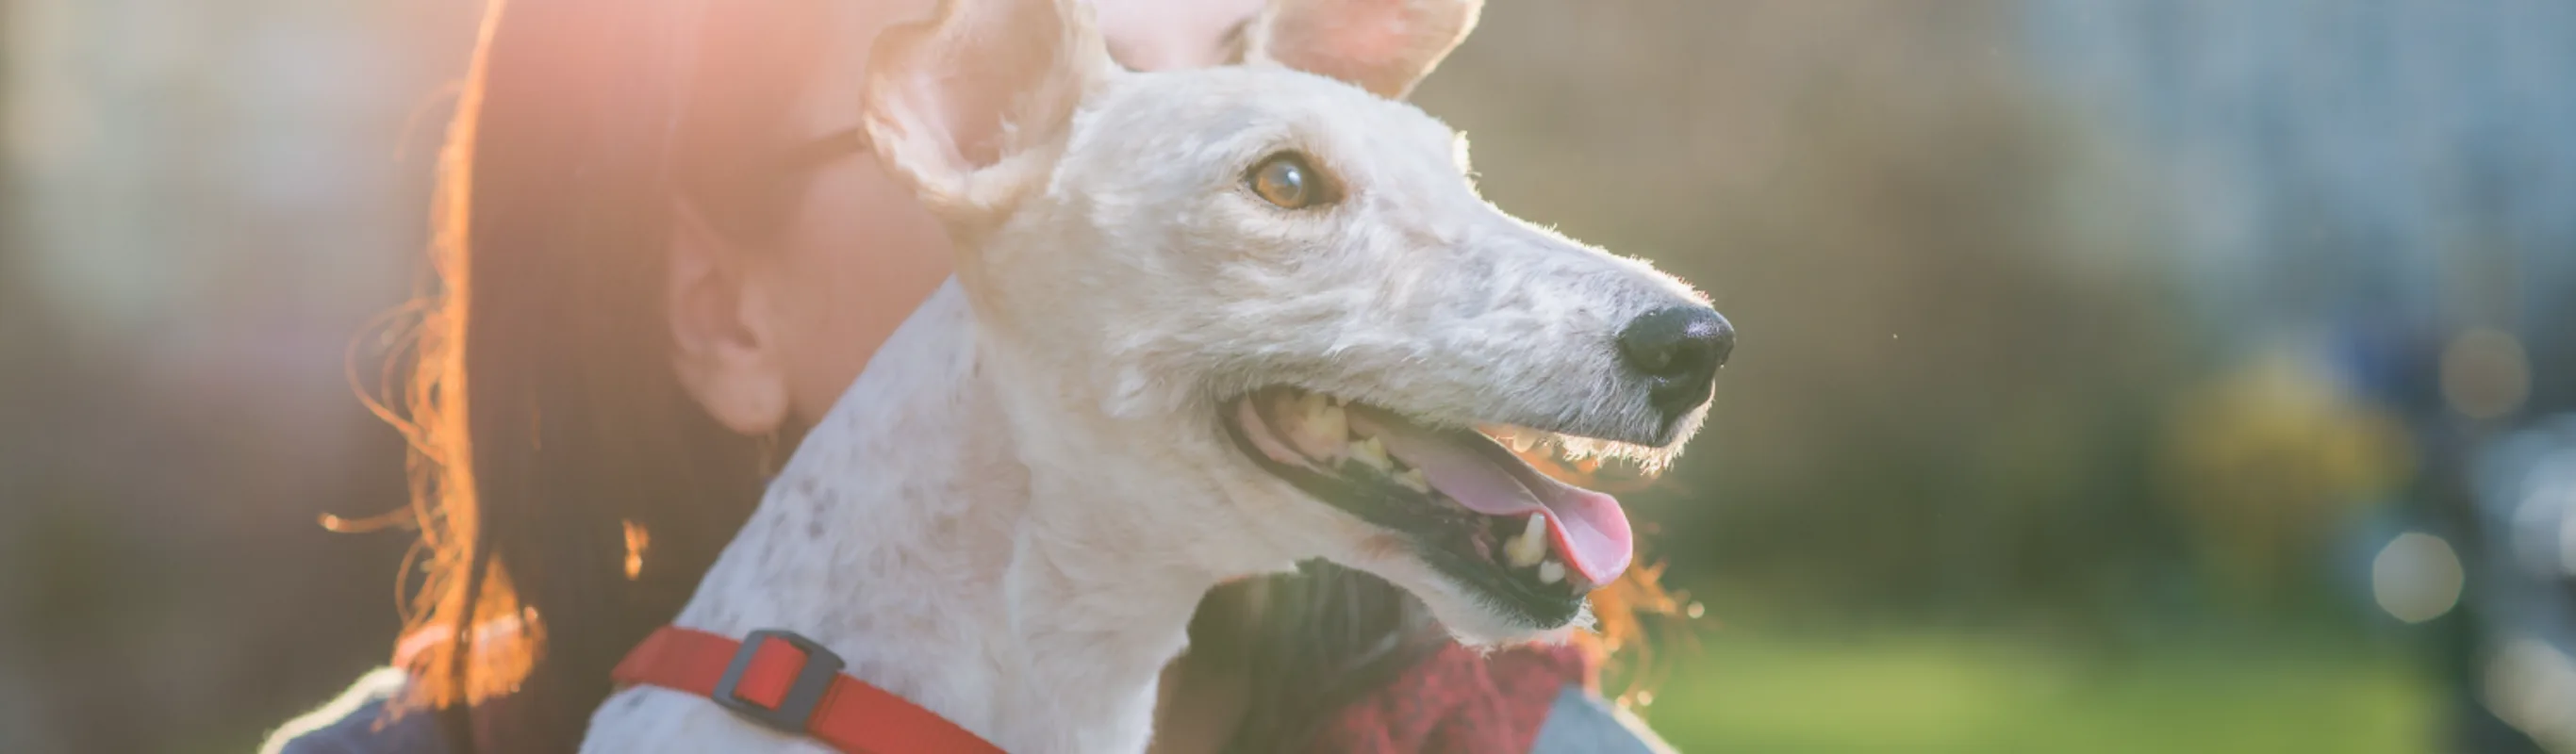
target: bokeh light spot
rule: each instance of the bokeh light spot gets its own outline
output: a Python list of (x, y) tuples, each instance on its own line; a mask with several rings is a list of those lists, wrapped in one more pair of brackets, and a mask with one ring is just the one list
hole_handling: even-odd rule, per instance
[(2453, 410), (2473, 419), (2491, 419), (2507, 415), (2520, 408), (2530, 394), (2530, 372), (2528, 356), (2521, 342), (2510, 334), (2490, 329), (2472, 329), (2452, 340), (2441, 356), (2441, 387), (2444, 398)]
[(2378, 553), (2372, 564), (2372, 589), (2377, 604), (2390, 615), (2408, 623), (2420, 623), (2445, 615), (2457, 604), (2463, 588), (2464, 571), (2455, 551), (2444, 538), (2420, 532), (2408, 532), (2395, 538)]
[(2551, 751), (2566, 751), (2576, 747), (2576, 660), (2544, 641), (2524, 635), (2506, 640), (2489, 659), (2483, 701), (2496, 716), (2526, 733)]

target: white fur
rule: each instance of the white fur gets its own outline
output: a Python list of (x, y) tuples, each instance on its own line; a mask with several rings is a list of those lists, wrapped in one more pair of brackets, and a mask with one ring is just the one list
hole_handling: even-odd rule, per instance
[[(1321, 557), (1373, 572), (1419, 595), (1451, 630), (1478, 643), (1551, 636), (1567, 627), (1525, 625), (1411, 555), (1402, 533), (1376, 528), (1300, 492), (1248, 462), (1218, 424), (1228, 400), (1260, 385), (1291, 384), (1394, 408), (1436, 422), (1498, 422), (1601, 437), (1633, 455), (1665, 456), (1696, 428), (1697, 415), (1667, 427), (1620, 369), (1612, 339), (1626, 321), (1660, 307), (1705, 303), (1695, 291), (1643, 264), (1585, 247), (1501, 213), (1473, 193), (1457, 136), (1419, 111), (1344, 83), (1267, 64), (1143, 75), (1106, 66), (1083, 13), (1053, 2), (1062, 28), (969, 28), (1047, 15), (1021, 6), (1006, 18), (951, 11), (901, 59), (879, 61), (872, 123), (882, 158), (952, 224), (960, 273), (900, 329), (797, 453), (676, 623), (736, 637), (764, 627), (802, 632), (848, 659), (848, 671), (1018, 753), (1140, 751), (1149, 737), (1158, 671), (1183, 649), (1186, 623), (1201, 594), (1223, 581)], [(596, 713), (585, 751), (823, 751), (818, 743), (757, 728), (702, 698), (642, 686), (617, 693)], [(997, 153), (979, 165), (939, 116), (938, 63), (964, 59), (984, 39), (1057, 39), (1062, 49), (1022, 81)], [(1242, 188), (1246, 169), (1281, 149), (1303, 150), (1342, 187), (1343, 202), (1327, 209), (1284, 212)]]

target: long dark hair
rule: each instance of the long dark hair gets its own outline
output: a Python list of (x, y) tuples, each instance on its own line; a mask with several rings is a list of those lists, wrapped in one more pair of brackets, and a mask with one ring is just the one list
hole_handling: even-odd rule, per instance
[[(746, 438), (716, 424), (683, 389), (671, 370), (661, 294), (674, 205), (685, 196), (722, 232), (758, 237), (777, 228), (800, 187), (799, 176), (755, 169), (796, 146), (786, 118), (836, 26), (813, 17), (831, 4), (656, 0), (492, 0), (443, 157), (432, 283), (403, 321), (411, 348), (392, 363), (379, 411), (410, 438), (414, 501), (405, 514), (421, 536), (405, 597), (408, 627), (394, 659), (413, 673), (411, 706), (433, 708), (457, 750), (536, 752), (574, 749), (621, 653), (676, 614), (758, 501), (765, 473), (796, 438)], [(1292, 744), (1317, 720), (1438, 646), (1440, 635), (1417, 601), (1384, 582), (1345, 569), (1315, 565), (1303, 576), (1252, 580), (1217, 590), (1192, 626), (1194, 653), (1248, 675), (1251, 697), (1236, 748), (1257, 750)]]
[[(575, 748), (590, 712), (608, 691), (607, 668), (648, 631), (671, 618), (759, 498), (762, 440), (733, 434), (704, 413), (672, 374), (661, 297), (674, 201), (685, 193), (731, 194), (735, 176), (706, 167), (775, 147), (799, 81), (790, 75), (714, 75), (811, 67), (823, 25), (785, 17), (824, 4), (608, 0), (493, 0), (441, 164), (434, 286), (424, 297), (395, 418), (410, 437), (423, 577), (407, 594), (409, 628), (396, 660), (414, 673), (413, 701), (441, 708), (452, 745), (499, 751), (561, 751)], [(726, 227), (750, 227), (762, 218), (727, 212)], [(758, 202), (710, 200), (710, 213)]]

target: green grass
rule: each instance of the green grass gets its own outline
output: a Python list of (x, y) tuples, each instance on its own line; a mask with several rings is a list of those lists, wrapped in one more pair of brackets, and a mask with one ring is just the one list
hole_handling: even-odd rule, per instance
[(2135, 652), (2116, 660), (2090, 659), (1997, 639), (1895, 635), (1853, 639), (1787, 638), (1730, 630), (1709, 635), (1700, 654), (1671, 675), (1647, 713), (1655, 728), (1684, 752), (1979, 754), (2037, 753), (2140, 754), (2243, 752), (2321, 754), (2427, 751), (2436, 709), (2433, 691), (2401, 654), (2347, 644), (2285, 645), (2271, 650), (2171, 647)]

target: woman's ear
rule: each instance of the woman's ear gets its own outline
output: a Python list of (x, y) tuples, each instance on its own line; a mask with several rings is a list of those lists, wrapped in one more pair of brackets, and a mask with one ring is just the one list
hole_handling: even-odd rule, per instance
[(666, 285), (665, 310), (670, 330), (672, 365), (684, 388), (721, 424), (742, 435), (766, 435), (785, 423), (791, 407), (786, 362), (777, 351), (781, 342), (769, 292), (743, 262), (747, 255), (711, 226), (689, 201), (677, 201), (674, 215)]

